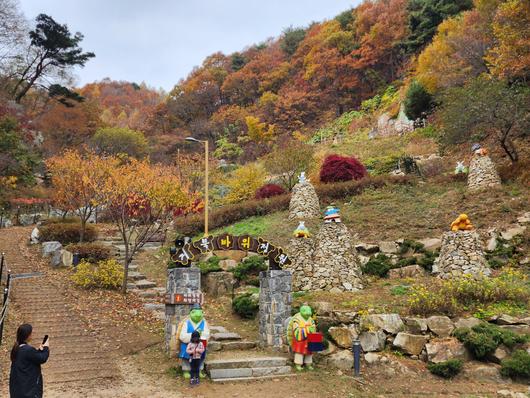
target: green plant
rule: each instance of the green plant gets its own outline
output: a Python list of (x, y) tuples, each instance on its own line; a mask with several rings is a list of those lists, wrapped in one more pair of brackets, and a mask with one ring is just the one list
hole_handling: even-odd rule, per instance
[(212, 256), (207, 260), (203, 262), (198, 262), (198, 266), (200, 269), (202, 275), (205, 275), (211, 272), (217, 272), (222, 271), (222, 269), (219, 265), (221, 258), (217, 256)]
[(90, 262), (84, 260), (76, 267), (75, 272), (71, 277), (75, 284), (84, 288), (94, 288), (117, 289), (121, 286), (124, 275), (123, 266), (113, 259), (109, 260), (101, 261), (96, 264), (88, 263)]
[(405, 295), (409, 292), (410, 288), (410, 286), (406, 285), (400, 285), (392, 287), (390, 291), (392, 295)]
[(411, 251), (414, 253), (423, 253), (425, 252), (425, 248), (423, 244), (419, 242), (417, 242), (413, 240), (405, 239), (400, 245), (399, 249), (399, 253), (403, 255), (408, 253)]
[(525, 350), (517, 350), (508, 358), (502, 360), (501, 365), (501, 369), (500, 371), (503, 376), (514, 378), (522, 378), (526, 379), (530, 378), (530, 354)]
[(111, 255), (111, 251), (109, 246), (100, 243), (88, 242), (81, 243), (77, 243), (69, 244), (65, 249), (74, 254), (78, 254), (80, 260), (84, 259), (89, 262), (94, 263), (103, 260), (109, 259)]
[(258, 277), (260, 272), (267, 270), (267, 266), (265, 263), (265, 258), (258, 256), (252, 256), (246, 258), (233, 269), (232, 272), (237, 280), (243, 283), (252, 285), (259, 286), (259, 281)]
[[(58, 241), (64, 244), (76, 243), (80, 241), (81, 231), (81, 224), (75, 223), (51, 223), (40, 228), (41, 241)], [(87, 223), (84, 235), (84, 241), (89, 242), (96, 240), (97, 236), (97, 230), (95, 226)]]
[(491, 268), (496, 269), (500, 268), (508, 263), (513, 259), (519, 258), (519, 253), (517, 252), (517, 248), (522, 242), (521, 237), (517, 236), (510, 242), (501, 238), (497, 238), (497, 244), (496, 248), (492, 252), (486, 253), (486, 258)]
[(461, 370), (463, 366), (462, 360), (454, 359), (450, 359), (439, 363), (431, 363), (427, 365), (429, 371), (434, 374), (441, 377), (446, 378), (451, 378), (457, 375)]
[(453, 331), (453, 335), (462, 342), (475, 358), (480, 360), (486, 358), (489, 354), (493, 353), (498, 346), (503, 344), (509, 348), (511, 348), (518, 344), (522, 344), (528, 341), (530, 335), (518, 335), (513, 332), (485, 322), (483, 322), (471, 328), (458, 328)]
[(232, 307), (235, 312), (240, 316), (247, 319), (254, 319), (259, 309), (259, 297), (255, 294), (251, 292), (246, 293), (242, 294), (235, 297), (232, 302)]
[(436, 258), (438, 257), (439, 253), (439, 251), (430, 251), (426, 250), (423, 252), (423, 256), (417, 259), (417, 264), (419, 265), (427, 271), (432, 273), (432, 267)]
[(389, 270), (393, 267), (389, 259), (385, 254), (381, 254), (376, 257), (371, 258), (367, 263), (361, 266), (361, 269), (363, 274), (379, 276), (380, 277), (386, 277)]

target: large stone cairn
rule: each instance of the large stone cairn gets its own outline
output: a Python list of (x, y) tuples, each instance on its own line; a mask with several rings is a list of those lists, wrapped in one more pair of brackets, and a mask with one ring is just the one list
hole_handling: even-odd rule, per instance
[(290, 256), (293, 262), (290, 267), (293, 271), (293, 290), (322, 290), (334, 292), (359, 290), (363, 288), (360, 267), (356, 251), (353, 245), (353, 238), (344, 224), (331, 222), (323, 224), (317, 235), (313, 238), (302, 239), (296, 238), (291, 240), (289, 248)]
[(289, 219), (294, 220), (305, 220), (320, 217), (320, 209), (318, 196), (312, 184), (307, 180), (304, 181), (297, 183), (293, 188), (289, 208)]
[(465, 275), (471, 275), (475, 278), (478, 279), (484, 276), (489, 276), (491, 272), (483, 252), (482, 245), (478, 235), (475, 231), (457, 231), (455, 232), (445, 232), (442, 237), (441, 247), (439, 256), (435, 261), (433, 267), (433, 273), (444, 279), (456, 278)]
[(477, 191), (500, 185), (501, 183), (500, 179), (494, 164), (489, 156), (475, 154), (471, 160), (469, 168), (468, 181), (468, 189), (471, 191)]

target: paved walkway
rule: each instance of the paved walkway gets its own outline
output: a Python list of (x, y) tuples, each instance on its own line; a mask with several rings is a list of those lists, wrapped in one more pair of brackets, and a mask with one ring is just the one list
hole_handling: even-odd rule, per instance
[[(45, 273), (40, 277), (13, 280), (10, 312), (15, 314), (18, 322), (26, 322), (33, 325), (34, 345), (38, 344), (46, 333), (50, 336), (51, 354), (50, 359), (43, 368), (43, 376), (46, 384), (55, 383), (94, 381), (116, 377), (120, 374), (112, 354), (98, 336), (97, 332), (92, 330), (76, 311), (74, 304), (69, 302), (64, 294), (61, 286)], [(42, 271), (42, 267), (32, 256), (27, 246), (27, 241), (24, 236), (28, 237), (32, 228), (14, 228), (7, 230), (1, 230), (0, 251), (5, 252), (8, 266), (14, 274)], [(14, 336), (8, 335), (5, 340), (10, 344)]]

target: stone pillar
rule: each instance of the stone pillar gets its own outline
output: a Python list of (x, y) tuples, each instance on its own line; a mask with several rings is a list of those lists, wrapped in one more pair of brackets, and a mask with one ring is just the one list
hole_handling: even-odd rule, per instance
[(468, 188), (470, 192), (474, 192), (501, 185), (500, 179), (495, 167), (495, 165), (489, 156), (485, 155), (474, 155), (470, 162), (468, 177)]
[(314, 187), (310, 182), (306, 181), (301, 183), (296, 184), (293, 188), (289, 206), (289, 214), (288, 218), (292, 220), (301, 220), (303, 221), (320, 217), (320, 210), (319, 199)]
[(292, 275), (290, 271), (284, 270), (268, 270), (260, 273), (259, 320), (259, 342), (260, 346), (267, 346), (280, 349), (282, 345), (286, 343), (285, 338), (287, 322), (291, 315), (291, 306), (292, 298), (291, 294), (292, 286)]
[[(201, 276), (199, 268), (195, 267), (189, 268), (178, 268), (168, 269), (168, 277), (167, 281), (166, 294), (171, 295), (176, 293), (181, 294), (200, 293), (201, 285)], [(188, 315), (193, 305), (191, 304), (170, 304), (166, 303), (165, 310), (165, 337), (166, 351), (170, 356), (174, 356), (178, 349), (176, 342), (176, 333), (179, 322)]]
[(485, 258), (481, 242), (478, 235), (475, 231), (455, 231), (457, 232), (448, 231), (443, 234), (439, 258), (434, 261), (432, 273), (444, 279), (457, 278), (463, 275), (470, 275), (477, 279), (491, 275), (491, 270)]

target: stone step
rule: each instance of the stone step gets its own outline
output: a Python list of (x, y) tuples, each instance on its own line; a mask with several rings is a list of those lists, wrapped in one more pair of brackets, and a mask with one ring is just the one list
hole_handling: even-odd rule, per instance
[(279, 374), (271, 375), (256, 377), (236, 377), (230, 378), (212, 379), (211, 381), (215, 383), (222, 383), (243, 382), (254, 381), (267, 380), (281, 378), (289, 378), (298, 376), (297, 374), (293, 373), (288, 373), (284, 374)]
[(213, 333), (210, 338), (214, 341), (226, 341), (241, 340), (241, 336), (239, 334), (230, 332), (219, 332), (217, 333)]
[(230, 341), (222, 342), (222, 350), (227, 350), (225, 351), (234, 350), (249, 350), (255, 348), (256, 348), (257, 344), (255, 341), (249, 341), (243, 340), (241, 341)]
[(127, 290), (138, 290), (138, 288), (136, 284), (134, 283), (127, 283)]
[(277, 357), (253, 357), (243, 358), (239, 357), (208, 360), (207, 358), (205, 365), (207, 370), (222, 369), (251, 368), (266, 368), (287, 366), (287, 358), (285, 357), (275, 356)]
[(105, 379), (117, 377), (119, 376), (119, 372), (113, 368), (99, 368), (97, 369), (78, 369), (70, 371), (56, 372), (51, 372), (48, 374), (44, 373), (44, 378), (46, 381), (46, 383), (61, 383), (68, 382), (85, 381), (99, 379)]
[(212, 380), (221, 379), (226, 379), (243, 378), (250, 379), (258, 377), (273, 376), (287, 374), (291, 374), (291, 366), (276, 366), (272, 367), (243, 368), (210, 369), (208, 372)]
[(128, 277), (128, 280), (137, 281), (141, 280), (146, 279), (146, 277), (145, 275), (140, 273), (141, 272), (131, 271), (129, 270), (127, 277)]
[(153, 288), (157, 286), (155, 282), (150, 281), (146, 280), (141, 280), (135, 283), (135, 284), (138, 289), (148, 289)]
[(136, 264), (130, 264), (129, 267), (129, 272), (134, 272), (138, 270), (138, 265)]

